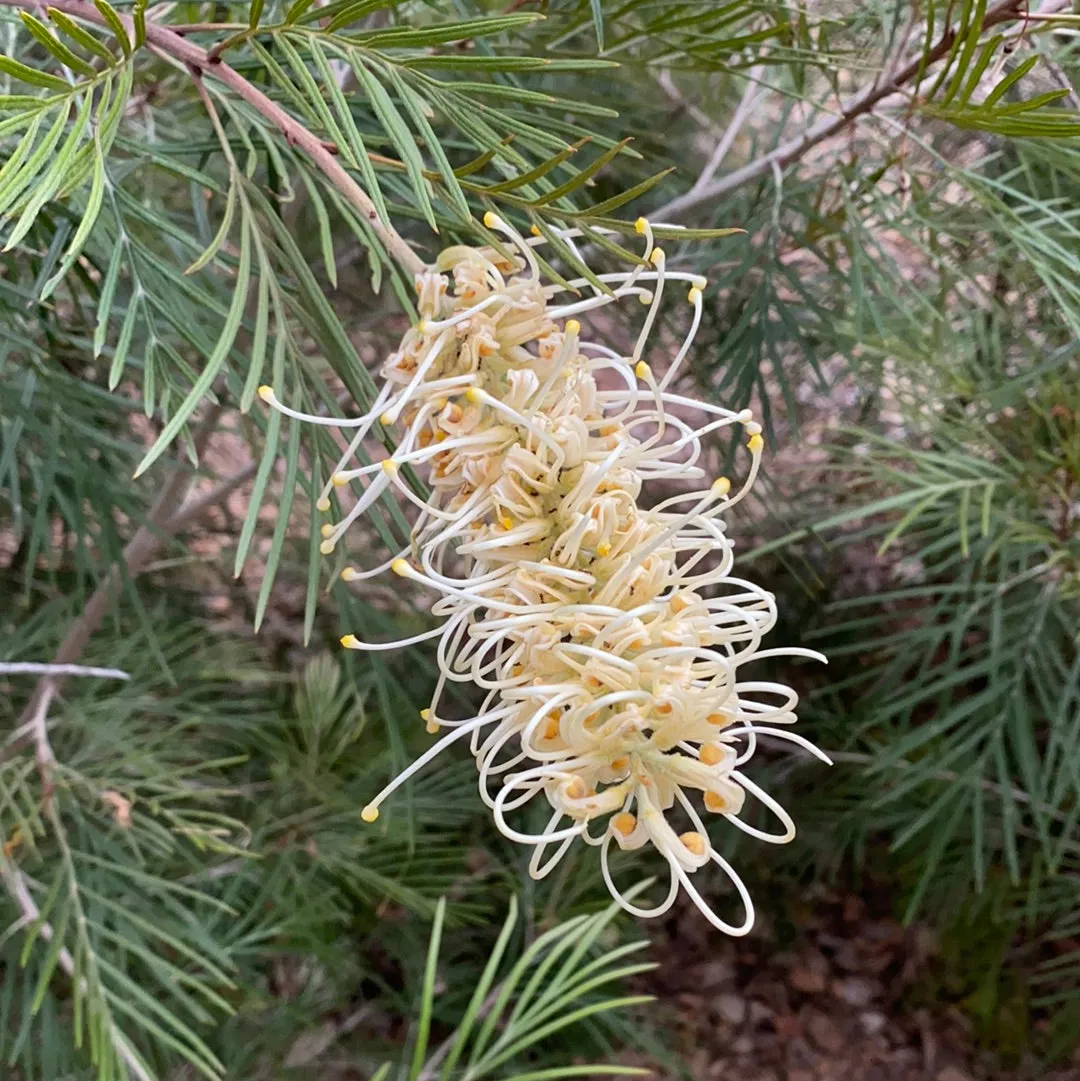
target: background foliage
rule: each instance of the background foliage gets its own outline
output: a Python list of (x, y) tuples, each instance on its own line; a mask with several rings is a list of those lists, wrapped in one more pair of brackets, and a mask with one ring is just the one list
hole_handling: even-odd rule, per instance
[[(345, 591), (309, 524), (336, 446), (251, 405), (263, 380), (309, 411), (369, 400), (374, 366), (407, 324), (414, 254), (488, 235), (478, 220), (493, 206), (525, 226), (580, 225), (583, 246), (551, 245), (552, 274), (587, 274), (620, 256), (619, 236), (595, 231), (641, 212), (701, 229), (669, 240), (669, 258), (709, 275), (703, 330), (692, 366), (697, 394), (763, 411), (776, 452), (743, 533), (744, 561), (780, 595), (784, 641), (825, 649), (833, 663), (806, 696), (806, 728), (839, 762), (828, 777), (777, 752), (774, 783), (797, 805), (801, 839), (767, 868), (774, 882), (874, 873), (891, 883), (900, 915), (929, 921), (971, 966), (967, 1005), (992, 1030), (1005, 1008), (1026, 1018), (1021, 1042), (1048, 1058), (1065, 1053), (1080, 1027), (1080, 655), (1080, 371), (1080, 236), (1073, 196), (1080, 182), (1074, 18), (1067, 4), (938, 0), (860, 3), (336, 0), (229, 4), (2, 0), (0, 8), (0, 662), (0, 834), (0, 1071), (19, 1080), (103, 1077), (556, 1077), (591, 1074), (629, 1045), (664, 1057), (633, 992), (638, 929), (609, 918), (595, 868), (582, 859), (539, 888), (486, 822), (465, 762), (426, 776), (375, 829), (360, 826), (359, 807), (424, 739), (415, 718), (435, 671), (423, 649), (379, 665), (333, 649), (342, 630), (420, 628), (425, 616), (408, 598)], [(9, 666), (53, 659), (121, 669), (129, 679), (79, 678), (53, 687)], [(373, 517), (371, 544), (392, 543), (406, 526), (388, 503)]]

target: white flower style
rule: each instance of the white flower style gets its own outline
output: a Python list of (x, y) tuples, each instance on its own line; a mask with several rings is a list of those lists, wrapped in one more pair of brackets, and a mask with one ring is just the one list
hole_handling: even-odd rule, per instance
[[(679, 395), (671, 387), (700, 325), (705, 278), (668, 270), (649, 221), (635, 223), (646, 244), (643, 261), (627, 272), (600, 275), (610, 294), (581, 279), (565, 285), (545, 283), (534, 250), (543, 238), (525, 239), (497, 215), (487, 214), (485, 224), (508, 239), (506, 252), (453, 246), (416, 280), (420, 318), (383, 366), (384, 385), (369, 413), (344, 421), (296, 413), (263, 386), (263, 399), (287, 415), (351, 432), (352, 438), (318, 505), (326, 512), (332, 487), (367, 486), (340, 523), (323, 525), (323, 553), (331, 553), (354, 521), (390, 488), (419, 509), (409, 546), (376, 568), (344, 570), (344, 580), (355, 583), (387, 569), (440, 595), (432, 609), (441, 626), (395, 643), (366, 643), (346, 634), (346, 648), (381, 651), (437, 637), (440, 676), (431, 706), (421, 712), (430, 733), (449, 732), (395, 779), (361, 811), (369, 823), (392, 792), (453, 742), (467, 738), (479, 769), (481, 794), (502, 834), (533, 849), (529, 872), (537, 879), (549, 874), (577, 838), (598, 847), (605, 881), (621, 906), (640, 917), (659, 916), (685, 891), (714, 926), (734, 936), (749, 932), (755, 915), (748, 891), (735, 871), (713, 846), (703, 816), (718, 816), (759, 840), (784, 844), (796, 833), (790, 814), (743, 772), (761, 734), (791, 742), (830, 760), (792, 730), (798, 695), (779, 683), (743, 678), (741, 667), (753, 660), (798, 655), (825, 659), (811, 650), (761, 648), (777, 617), (773, 594), (732, 574), (733, 552), (722, 517), (744, 498), (759, 469), (764, 439), (749, 410), (737, 412)], [(738, 488), (723, 476), (646, 508), (640, 501), (645, 482), (702, 479), (703, 439), (735, 424), (748, 435), (749, 470)], [(633, 904), (615, 884), (608, 864), (612, 844), (627, 851), (652, 844), (670, 867), (666, 896), (651, 909)], [(660, 378), (642, 358), (663, 297), (673, 282), (686, 287), (693, 311), (687, 336)], [(585, 338), (577, 315), (634, 297), (648, 308), (630, 356)], [(690, 877), (709, 862), (720, 865), (741, 897), (742, 919), (726, 922), (703, 899)], [(357, 448), (376, 422), (403, 429), (396, 451), (382, 462), (350, 469)], [(476, 715), (462, 720), (443, 715), (441, 701), (447, 682), (473, 683), (486, 694)], [(551, 816), (539, 834), (516, 828), (514, 815), (535, 800), (547, 801)], [(427, 468), (431, 495), (422, 500), (398, 473), (404, 464)], [(748, 795), (773, 813), (775, 830), (765, 831), (742, 818)], [(671, 818), (693, 827), (679, 833)], [(560, 234), (570, 246), (579, 232)]]

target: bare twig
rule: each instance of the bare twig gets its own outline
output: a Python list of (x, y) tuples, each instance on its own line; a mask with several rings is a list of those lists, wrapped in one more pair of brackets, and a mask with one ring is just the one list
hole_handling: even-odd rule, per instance
[(760, 90), (758, 81), (765, 70), (759, 65), (749, 72), (747, 85), (731, 120), (718, 141), (707, 163), (691, 189), (693, 193), (707, 186), (723, 162), (749, 115)]
[(1043, 67), (1058, 87), (1067, 91), (1067, 95), (1064, 100), (1069, 109), (1080, 112), (1080, 98), (1072, 81), (1062, 67), (1050, 57), (1044, 54), (1041, 61)]
[(46, 681), (34, 712), (27, 721), (27, 735), (33, 742), (35, 749), (35, 757), (44, 788), (43, 802), (50, 798), (52, 785), (51, 770), (55, 762), (55, 757), (48, 738), (47, 721), (48, 710), (56, 691), (55, 684), (51, 681)]
[[(826, 117), (798, 137), (779, 145), (772, 151), (715, 181), (675, 199), (661, 208), (663, 219), (679, 216), (703, 203), (708, 203), (744, 185), (772, 173), (776, 167), (783, 168), (799, 160), (812, 148), (844, 131), (860, 117), (870, 113), (878, 104), (898, 91), (926, 67), (942, 59), (951, 50), (957, 32), (950, 26), (925, 57), (917, 56), (895, 71), (877, 79), (841, 104), (838, 115)], [(1025, 0), (1001, 0), (985, 13), (982, 30), (1022, 17)], [(661, 213), (653, 213), (652, 217), (661, 218)]]
[[(390, 224), (383, 221), (370, 197), (341, 165), (318, 137), (291, 116), (244, 77), (217, 56), (167, 27), (146, 21), (146, 42), (182, 64), (223, 83), (281, 131), (289, 143), (302, 149), (324, 175), (365, 218), (386, 249), (409, 272), (418, 273), (424, 269), (424, 263)], [(104, 26), (105, 19), (94, 5), (83, 0), (56, 0), (51, 6), (73, 17)], [(33, 0), (0, 0), (0, 4), (28, 10), (33, 9)], [(133, 30), (133, 18), (120, 14), (121, 19), (129, 31)]]
[(296, 1039), (286, 1054), (283, 1064), (287, 1069), (294, 1069), (315, 1062), (337, 1041), (357, 1028), (368, 1017), (374, 1012), (374, 1006), (369, 1003), (356, 1010), (342, 1021), (328, 1021), (317, 1030), (304, 1032)]
[[(41, 919), (41, 912), (32, 895), (26, 878), (9, 859), (4, 850), (0, 848), (0, 878), (21, 913), (20, 926), (36, 926), (36, 932), (46, 943), (55, 939), (55, 931), (50, 923)], [(34, 710), (27, 722), (30, 737), (35, 745), (35, 754), (45, 790), (44, 801), (49, 798), (51, 782), (49, 775), (55, 759), (48, 737), (48, 709), (56, 690), (55, 685), (47, 679), (40, 689)], [(137, 1081), (154, 1081), (132, 1049), (128, 1039), (110, 1018), (109, 1023), (110, 1038), (117, 1053)], [(69, 977), (74, 979), (76, 970), (74, 959), (67, 947), (61, 945), (56, 956), (58, 965)], [(87, 984), (85, 978), (79, 977), (78, 993), (86, 994)]]
[(69, 676), (127, 680), (131, 678), (128, 673), (118, 669), (68, 664), (55, 664), (32, 662), (0, 662), (0, 676), (19, 675), (30, 675), (64, 677)]
[(229, 31), (233, 32), (248, 30), (250, 25), (246, 22), (203, 22), (199, 23), (177, 24), (170, 25), (169, 29), (180, 35), (191, 33), (216, 32)]
[(683, 110), (703, 129), (719, 137), (722, 135), (722, 131), (700, 107), (685, 97), (677, 87), (669, 70), (664, 68), (658, 74), (654, 74), (655, 81), (670, 99)]
[[(437, 1070), (452, 1048), (457, 1037), (456, 1032), (445, 1039), (430, 1056), (418, 1076), (417, 1081), (433, 1081)], [(503, 983), (499, 982), (489, 993), (480, 1006), (475, 1016), (475, 1021), (485, 1018), (499, 997), (503, 989)]]
[(1026, 24), (1035, 23), (1061, 21), (1066, 24), (1079, 18), (1072, 10), (1074, 0), (1045, 0), (1038, 8), (1025, 13), (1024, 18), (1025, 26), (1015, 33), (1022, 35), (1026, 30)]
[[(678, 211), (681, 204), (707, 188), (721, 165), (750, 114), (752, 107), (760, 89), (759, 81), (764, 69), (759, 65), (748, 72), (748, 80), (742, 97), (726, 129), (719, 133), (716, 145), (701, 173), (687, 193), (652, 211), (652, 217), (658, 220), (664, 220)], [(712, 129), (710, 118), (701, 114), (705, 123)]]
[(254, 477), (258, 469), (258, 462), (252, 462), (236, 473), (226, 478), (204, 494), (187, 500), (176, 513), (166, 520), (163, 527), (165, 533), (174, 534), (201, 516), (203, 512), (224, 502), (230, 494)]
[[(0, 854), (0, 879), (22, 914), (20, 922), (23, 926), (36, 925), (39, 938), (50, 943), (56, 935), (49, 921), (41, 921), (39, 909), (29, 889), (26, 878), (6, 859)], [(154, 1081), (153, 1076), (146, 1070), (138, 1056), (133, 1051), (127, 1038), (110, 1019), (110, 1035), (117, 1054), (137, 1081)], [(66, 947), (61, 946), (57, 955), (57, 963), (69, 977), (74, 978), (75, 970), (74, 958)], [(82, 980), (80, 989), (85, 992), (86, 983)]]

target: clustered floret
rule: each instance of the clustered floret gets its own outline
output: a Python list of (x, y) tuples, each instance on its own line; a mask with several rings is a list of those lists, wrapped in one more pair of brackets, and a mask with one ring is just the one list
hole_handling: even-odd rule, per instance
[[(648, 221), (636, 222), (646, 244), (643, 260), (629, 271), (599, 275), (609, 294), (584, 279), (569, 282), (577, 298), (559, 302), (567, 287), (544, 281), (534, 250), (543, 238), (526, 238), (491, 213), (484, 222), (508, 239), (507, 249), (450, 247), (416, 281), (420, 317), (382, 368), (384, 384), (370, 411), (349, 421), (308, 416), (289, 409), (265, 386), (261, 397), (280, 411), (353, 434), (317, 505), (327, 512), (331, 488), (367, 484), (341, 521), (323, 526), (322, 551), (329, 555), (358, 517), (390, 489), (419, 509), (408, 547), (372, 569), (345, 568), (344, 581), (359, 582), (388, 569), (440, 595), (432, 609), (440, 627), (393, 643), (366, 643), (346, 634), (346, 648), (381, 651), (438, 637), (439, 680), (430, 706), (421, 712), (429, 732), (447, 734), (382, 790), (361, 812), (370, 823), (390, 793), (455, 741), (467, 738), (479, 770), (480, 792), (502, 834), (533, 849), (529, 872), (537, 879), (549, 874), (577, 838), (598, 847), (605, 881), (621, 906), (640, 917), (661, 915), (683, 888), (714, 926), (734, 935), (745, 934), (754, 922), (753, 903), (741, 878), (713, 846), (703, 816), (719, 816), (759, 840), (784, 844), (796, 833), (791, 816), (743, 771), (762, 735), (788, 741), (829, 759), (792, 730), (798, 695), (780, 683), (743, 678), (739, 668), (752, 660), (797, 655), (825, 658), (807, 649), (760, 647), (777, 618), (774, 595), (732, 573), (733, 549), (722, 516), (747, 495), (760, 466), (764, 438), (749, 409), (737, 412), (677, 394), (672, 385), (701, 322), (703, 277), (669, 270)], [(647, 507), (641, 503), (645, 483), (702, 479), (703, 440), (736, 424), (748, 436), (749, 470), (737, 488), (725, 476)], [(635, 905), (615, 883), (608, 863), (612, 844), (626, 851), (653, 845), (670, 868), (667, 893), (654, 908)], [(680, 349), (659, 379), (643, 357), (667, 285), (686, 284), (693, 315)], [(578, 315), (635, 296), (648, 310), (629, 356), (585, 337)], [(730, 923), (716, 915), (689, 877), (710, 862), (723, 868), (742, 900), (743, 919)], [(404, 430), (395, 452), (382, 462), (349, 468), (375, 422)], [(451, 682), (473, 684), (486, 693), (476, 715), (458, 720), (443, 714), (443, 692)], [(539, 799), (551, 812), (542, 832), (524, 832), (516, 815)], [(779, 829), (765, 831), (742, 818), (748, 795), (772, 812)], [(421, 499), (399, 474), (403, 465), (427, 468), (430, 495)], [(560, 235), (571, 246), (579, 233), (570, 229)]]

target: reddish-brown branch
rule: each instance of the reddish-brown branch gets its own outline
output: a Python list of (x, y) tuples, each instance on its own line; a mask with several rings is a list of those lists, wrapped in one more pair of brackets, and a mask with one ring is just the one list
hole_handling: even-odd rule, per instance
[[(704, 203), (709, 203), (744, 185), (785, 167), (802, 158), (809, 150), (843, 131), (930, 66), (945, 57), (956, 41), (956, 29), (949, 27), (924, 59), (921, 54), (889, 74), (877, 79), (841, 104), (839, 114), (826, 117), (797, 138), (777, 146), (774, 150), (709, 184), (697, 188), (657, 209), (650, 216), (658, 220), (679, 216)], [(1001, 0), (984, 15), (982, 30), (1023, 17), (1027, 7), (1026, 0)]]
[[(366, 219), (389, 253), (410, 273), (418, 273), (424, 269), (424, 263), (392, 226), (382, 220), (371, 198), (343, 167), (322, 140), (301, 124), (234, 69), (202, 47), (188, 40), (173, 29), (146, 21), (146, 40), (152, 46), (188, 67), (225, 85), (278, 129), (290, 144), (302, 150), (325, 176)], [(104, 19), (93, 4), (78, 0), (56, 0), (51, 6), (75, 18), (104, 26)], [(34, 8), (34, 0), (0, 0), (0, 4), (30, 10)], [(132, 31), (132, 18), (121, 14), (126, 29)]]

